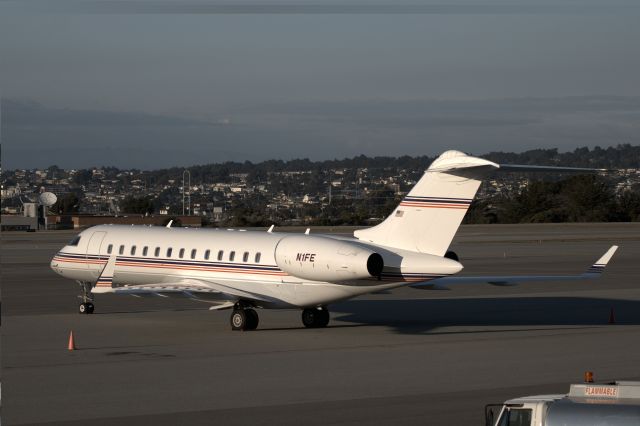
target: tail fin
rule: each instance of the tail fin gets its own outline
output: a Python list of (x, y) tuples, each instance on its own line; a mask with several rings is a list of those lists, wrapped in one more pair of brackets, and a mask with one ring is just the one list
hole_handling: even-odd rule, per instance
[(482, 159), (470, 156), (458, 151), (450, 150), (442, 154), (432, 163), (423, 176), (386, 220), (374, 227), (354, 232), (355, 237), (361, 240), (396, 248), (443, 256), (448, 248), (485, 175), (499, 168), (498, 164)]

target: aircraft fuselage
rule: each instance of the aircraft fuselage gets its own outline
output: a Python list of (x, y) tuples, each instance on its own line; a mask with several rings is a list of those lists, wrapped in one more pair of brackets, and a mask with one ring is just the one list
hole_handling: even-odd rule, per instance
[[(77, 239), (57, 253), (51, 262), (51, 268), (61, 276), (83, 282), (96, 282), (110, 257), (115, 255), (115, 269), (113, 275), (113, 288), (140, 285), (165, 284), (169, 287), (175, 283), (196, 280), (201, 283), (210, 283), (213, 288), (229, 288), (228, 292), (213, 297), (223, 300), (240, 300), (241, 291), (259, 296), (262, 301), (256, 305), (266, 308), (308, 307), (323, 305), (363, 294), (401, 286), (411, 282), (425, 281), (457, 273), (463, 268), (458, 262), (443, 257), (362, 243), (356, 239), (332, 236), (233, 230), (104, 225), (90, 228), (80, 233)], [(383, 265), (371, 274), (372, 253), (381, 256)]]

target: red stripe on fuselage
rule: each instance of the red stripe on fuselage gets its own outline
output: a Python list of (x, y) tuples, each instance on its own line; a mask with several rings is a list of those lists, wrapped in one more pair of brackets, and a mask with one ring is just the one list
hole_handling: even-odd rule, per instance
[(165, 264), (161, 263), (142, 264), (138, 262), (117, 261), (115, 266), (123, 266), (144, 268), (170, 269), (199, 271), (206, 272), (218, 272), (242, 274), (257, 275), (262, 275), (283, 276), (288, 275), (284, 272), (280, 271), (262, 271), (251, 269), (245, 269), (217, 267), (206, 266), (186, 265)]

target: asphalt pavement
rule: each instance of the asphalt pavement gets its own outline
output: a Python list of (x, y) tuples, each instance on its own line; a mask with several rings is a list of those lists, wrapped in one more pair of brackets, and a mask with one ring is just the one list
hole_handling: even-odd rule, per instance
[[(582, 272), (613, 244), (621, 246), (601, 279), (587, 282), (534, 283), (507, 288), (481, 284), (460, 285), (447, 290), (398, 289), (385, 294), (370, 295), (330, 306), (332, 320), (327, 329), (304, 329), (298, 311), (260, 311), (260, 328), (252, 332), (231, 332), (228, 311), (213, 312), (204, 304), (181, 299), (139, 299), (128, 296), (101, 295), (97, 298), (95, 315), (77, 315), (77, 285), (49, 271), (49, 260), (74, 234), (69, 231), (30, 233), (2, 233), (2, 421), (4, 425), (126, 425), (143, 424), (166, 425), (272, 425), (348, 425), (483, 424), (483, 405), (519, 396), (546, 393), (566, 393), (570, 383), (580, 381), (585, 370), (594, 371), (597, 381), (640, 380), (640, 224), (561, 224), (555, 225), (499, 225), (462, 227), (452, 246), (465, 266), (464, 274), (557, 274)], [(66, 340), (73, 329), (78, 350), (69, 353)], [(612, 308), (616, 324), (608, 324)]]

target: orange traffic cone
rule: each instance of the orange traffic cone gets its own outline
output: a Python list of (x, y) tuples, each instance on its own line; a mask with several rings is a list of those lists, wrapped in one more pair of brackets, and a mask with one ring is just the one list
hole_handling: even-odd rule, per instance
[(73, 331), (70, 331), (69, 339), (68, 344), (68, 349), (69, 351), (73, 351), (76, 350), (75, 342), (74, 341)]
[(612, 308), (611, 307), (609, 319), (608, 323), (611, 324), (615, 324), (615, 320), (614, 309)]

